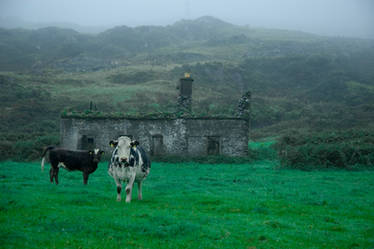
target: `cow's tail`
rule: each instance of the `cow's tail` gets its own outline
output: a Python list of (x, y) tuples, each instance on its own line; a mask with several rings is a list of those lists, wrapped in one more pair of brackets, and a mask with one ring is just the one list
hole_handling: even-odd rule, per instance
[(54, 148), (54, 146), (49, 146), (45, 148), (42, 155), (41, 167), (41, 171), (44, 171), (45, 157), (48, 151)]

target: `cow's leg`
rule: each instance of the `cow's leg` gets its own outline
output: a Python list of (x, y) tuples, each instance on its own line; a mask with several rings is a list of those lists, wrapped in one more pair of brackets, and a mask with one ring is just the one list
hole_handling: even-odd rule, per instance
[(138, 200), (142, 200), (142, 181), (139, 181), (138, 184)]
[(59, 168), (55, 168), (54, 170), (54, 174), (53, 174), (55, 181), (56, 185), (59, 183), (58, 178)]
[(53, 179), (54, 173), (53, 167), (51, 167), (49, 172), (50, 178), (50, 182), (53, 183)]
[(116, 178), (115, 179), (115, 180), (117, 188), (117, 201), (120, 202), (121, 200), (121, 194), (122, 184), (120, 180)]
[(84, 185), (87, 185), (89, 174), (89, 173), (84, 171), (83, 174), (83, 181)]
[(126, 193), (126, 201), (127, 203), (131, 202), (132, 195), (132, 191), (135, 178), (135, 174), (136, 173), (132, 174), (125, 189)]

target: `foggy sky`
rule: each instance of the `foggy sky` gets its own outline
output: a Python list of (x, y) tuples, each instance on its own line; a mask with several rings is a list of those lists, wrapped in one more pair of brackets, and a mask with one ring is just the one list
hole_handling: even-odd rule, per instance
[(13, 17), (20, 18), (25, 21), (36, 23), (73, 23), (85, 26), (103, 26), (110, 27), (118, 25), (136, 26), (143, 25), (168, 25), (182, 19), (193, 19), (207, 15), (215, 17), (234, 24), (247, 25), (258, 27), (297, 30), (325, 35), (369, 38), (374, 39), (374, 0), (0, 0), (0, 18)]

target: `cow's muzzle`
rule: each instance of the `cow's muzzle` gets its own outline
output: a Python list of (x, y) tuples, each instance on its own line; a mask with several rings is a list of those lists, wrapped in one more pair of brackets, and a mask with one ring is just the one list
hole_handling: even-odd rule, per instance
[(130, 165), (126, 157), (122, 157), (120, 160), (120, 163), (124, 165), (124, 167), (128, 167)]

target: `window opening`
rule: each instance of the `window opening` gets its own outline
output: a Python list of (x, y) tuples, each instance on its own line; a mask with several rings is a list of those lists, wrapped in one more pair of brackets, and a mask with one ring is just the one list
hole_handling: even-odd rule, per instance
[(207, 137), (207, 154), (210, 155), (219, 155), (220, 153), (220, 138), (218, 137)]
[(163, 136), (158, 134), (159, 135), (153, 135), (152, 138), (151, 155), (155, 156), (164, 154), (163, 153)]

